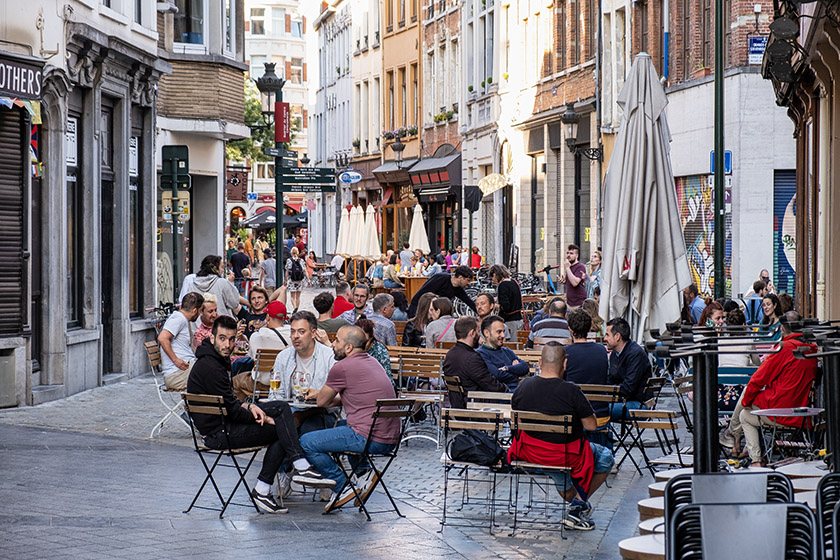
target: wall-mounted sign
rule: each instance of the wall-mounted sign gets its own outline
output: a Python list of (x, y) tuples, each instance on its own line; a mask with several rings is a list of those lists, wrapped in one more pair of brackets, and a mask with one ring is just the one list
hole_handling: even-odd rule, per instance
[(478, 186), (484, 196), (486, 196), (506, 186), (508, 182), (504, 175), (497, 173), (493, 173), (482, 178), (479, 182)]
[(68, 117), (67, 122), (67, 126), (65, 136), (65, 157), (66, 165), (71, 166), (76, 166), (78, 161), (77, 124), (79, 123), (75, 117)]
[(291, 141), (290, 104), (285, 102), (277, 102), (275, 105), (275, 142), (286, 143)]
[(361, 173), (354, 171), (345, 171), (340, 174), (339, 178), (342, 183), (349, 184), (354, 184), (359, 182), (363, 179)]
[(132, 136), (129, 140), (129, 177), (138, 177), (138, 137)]
[(0, 57), (0, 95), (38, 101), (41, 97), (42, 71), (43, 63), (38, 63), (25, 57), (2, 53)]

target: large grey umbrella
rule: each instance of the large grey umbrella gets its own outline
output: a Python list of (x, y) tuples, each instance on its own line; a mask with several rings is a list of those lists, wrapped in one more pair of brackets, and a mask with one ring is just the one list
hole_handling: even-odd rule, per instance
[(666, 323), (678, 320), (681, 307), (681, 292), (691, 282), (679, 217), (674, 180), (670, 160), (670, 134), (664, 110), (668, 102), (649, 55), (641, 52), (634, 60), (629, 76), (619, 96), (618, 103), (623, 110), (623, 118), (605, 177), (604, 200), (603, 270), (601, 284), (600, 315), (609, 318), (622, 316), (630, 321), (636, 341), (643, 340), (645, 332), (653, 328), (664, 329)]

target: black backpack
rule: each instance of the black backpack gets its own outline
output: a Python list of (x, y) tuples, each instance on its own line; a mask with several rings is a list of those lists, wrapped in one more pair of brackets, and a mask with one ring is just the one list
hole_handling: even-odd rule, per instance
[(300, 263), (300, 259), (293, 258), (292, 261), (290, 271), (290, 280), (297, 282), (304, 280), (304, 273), (302, 265)]
[(483, 431), (468, 429), (457, 435), (449, 444), (449, 455), (452, 460), (467, 462), (479, 465), (488, 466), (496, 465), (505, 457), (505, 450), (497, 443), (495, 439)]

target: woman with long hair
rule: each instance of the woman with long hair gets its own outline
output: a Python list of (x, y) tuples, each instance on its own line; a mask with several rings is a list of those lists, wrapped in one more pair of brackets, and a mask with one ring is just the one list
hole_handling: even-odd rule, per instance
[(588, 274), (589, 280), (587, 283), (587, 298), (594, 298), (594, 292), (595, 288), (600, 286), (601, 276), (601, 271), (602, 255), (600, 251), (596, 250), (591, 254), (590, 258)]
[(395, 253), (390, 256), (388, 266), (384, 269), (383, 278), (384, 286), (390, 289), (399, 288), (403, 288), (404, 285), (398, 276), (396, 267), (398, 260), (398, 255)]
[(698, 326), (715, 327), (723, 327), (725, 316), (723, 307), (718, 301), (710, 301), (706, 306), (702, 312), (698, 322)]
[[(300, 296), (305, 275), (305, 263), (299, 257), (300, 253), (297, 247), (292, 247), (290, 254), (290, 258), (286, 261), (285, 270), (286, 271), (287, 291), (289, 293), (293, 309), (293, 313), (297, 312), (300, 302)], [(299, 266), (304, 273), (302, 278), (292, 279), (293, 266)]]
[(582, 305), (582, 308), (590, 315), (592, 322), (591, 331), (597, 333), (602, 339), (605, 334), (605, 328), (606, 330), (605, 321), (600, 316), (598, 312), (598, 305), (594, 299), (586, 299)]
[(764, 315), (760, 325), (771, 326), (779, 322), (779, 319), (783, 313), (782, 310), (782, 305), (778, 296), (774, 294), (767, 294), (762, 300), (762, 308)]
[(307, 255), (305, 260), (307, 281), (311, 282), (312, 277), (316, 266), (317, 260), (317, 256), (314, 251), (310, 251)]
[(394, 300), (395, 310), (391, 318), (392, 321), (407, 321), (408, 319), (407, 313), (408, 309), (408, 303), (404, 291), (395, 290), (391, 294)]
[(409, 319), (406, 325), (402, 340), (402, 346), (420, 347), (424, 347), (424, 333), (425, 327), (430, 323), (429, 313), (431, 302), (438, 297), (433, 293), (423, 293), (419, 299), (416, 314), (414, 318)]
[(445, 341), (455, 341), (456, 339), (454, 328), (455, 319), (453, 315), (453, 307), (452, 302), (449, 298), (443, 297), (437, 297), (431, 303), (429, 310), (429, 315), (432, 320), (426, 327), (424, 331), (426, 348), (435, 348), (438, 342)]

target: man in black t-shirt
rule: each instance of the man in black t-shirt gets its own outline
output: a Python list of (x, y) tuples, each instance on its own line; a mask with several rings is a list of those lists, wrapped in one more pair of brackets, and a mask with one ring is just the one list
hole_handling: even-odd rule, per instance
[(436, 274), (430, 277), (420, 289), (416, 292), (412, 298), (408, 313), (408, 317), (415, 317), (417, 310), (417, 306), (422, 295), (426, 293), (433, 293), (440, 297), (446, 297), (452, 300), (457, 297), (474, 311), (476, 311), (475, 304), (469, 295), (464, 289), (472, 282), (474, 275), (473, 270), (466, 266), (457, 266), (451, 274), (444, 272)]
[(596, 417), (590, 404), (578, 386), (563, 379), (567, 353), (558, 342), (550, 342), (544, 346), (540, 359), (540, 375), (523, 379), (515, 391), (511, 402), (513, 410), (531, 411), (554, 415), (572, 415), (572, 433), (560, 434), (540, 432), (516, 434), (508, 455), (509, 460), (519, 459), (548, 466), (569, 466), (569, 472), (548, 471), (564, 499), (571, 503), (563, 523), (572, 529), (591, 530), (595, 527), (590, 518), (592, 508), (587, 499), (606, 479), (614, 463), (612, 453), (603, 446), (587, 441), (583, 436), (585, 430), (594, 430), (598, 427)]
[(243, 270), (247, 268), (251, 265), (251, 261), (245, 250), (245, 244), (241, 242), (237, 246), (238, 251), (230, 257), (231, 266), (234, 274), (234, 283), (241, 295), (244, 295), (244, 279)]
[[(590, 384), (607, 385), (609, 366), (607, 351), (603, 344), (587, 341), (587, 336), (591, 328), (591, 316), (583, 308), (577, 308), (568, 313), (568, 324), (574, 343), (565, 347), (567, 360), (565, 375), (565, 380), (578, 384)], [(609, 403), (597, 402), (592, 405), (598, 418), (609, 417)]]

